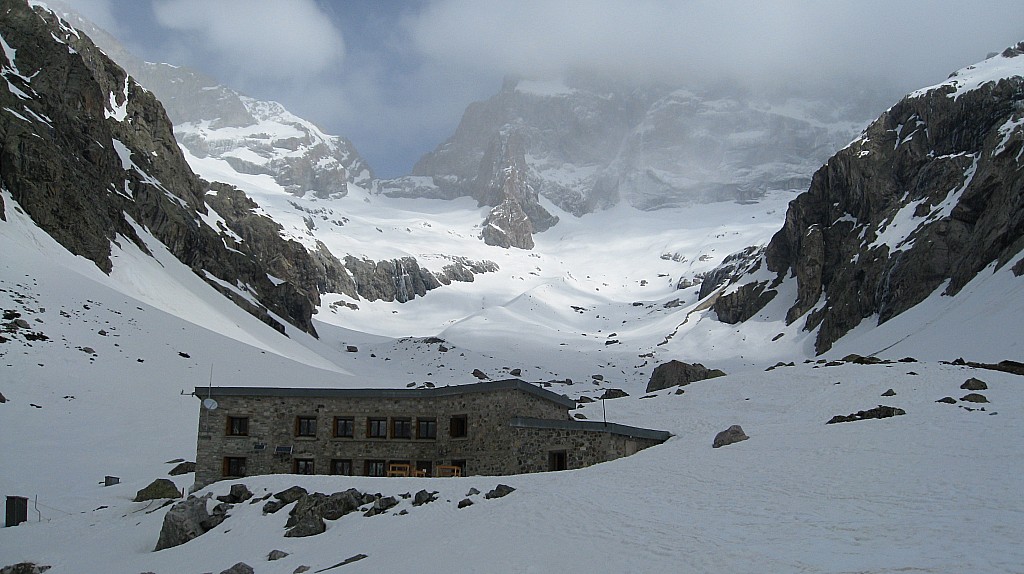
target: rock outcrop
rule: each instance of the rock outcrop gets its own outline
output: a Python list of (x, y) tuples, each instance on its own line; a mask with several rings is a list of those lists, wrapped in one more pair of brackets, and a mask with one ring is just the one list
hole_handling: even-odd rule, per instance
[(998, 268), (1012, 261), (1024, 246), (1024, 74), (1024, 47), (1022, 43), (978, 64), (959, 71), (941, 84), (909, 94), (870, 125), (859, 138), (834, 156), (814, 174), (809, 189), (790, 203), (784, 227), (776, 233), (756, 267), (716, 301), (714, 307), (721, 321), (733, 323), (748, 319), (774, 297), (783, 281), (796, 281), (796, 295), (785, 317), (788, 324), (802, 319), (804, 331), (817, 331), (815, 347), (819, 354), (869, 316), (882, 323), (911, 308), (940, 288), (942, 295), (954, 296), (976, 275), (991, 264)]
[(207, 503), (213, 494), (207, 494), (202, 497), (190, 496), (184, 501), (176, 503), (165, 515), (155, 551), (180, 545), (185, 543), (211, 530), (226, 519), (229, 505), (219, 504), (212, 514), (207, 510)]
[(716, 435), (713, 441), (713, 448), (718, 448), (746, 440), (749, 438), (744, 432), (740, 425), (732, 425), (727, 429), (720, 432)]
[(676, 360), (672, 360), (656, 367), (653, 372), (646, 389), (648, 393), (676, 386), (683, 386), (698, 381), (727, 375), (719, 369), (710, 369), (699, 363), (691, 364)]
[(161, 478), (155, 480), (143, 489), (139, 490), (133, 500), (135, 502), (139, 502), (158, 499), (169, 498), (179, 498), (181, 494), (174, 482), (168, 479)]

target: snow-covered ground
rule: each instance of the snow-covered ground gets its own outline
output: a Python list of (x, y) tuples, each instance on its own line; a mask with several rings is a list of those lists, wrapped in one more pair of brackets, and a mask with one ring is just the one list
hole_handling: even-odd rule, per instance
[[(675, 288), (680, 279), (694, 279), (745, 246), (764, 244), (781, 224), (792, 192), (776, 191), (755, 205), (713, 204), (643, 213), (624, 206), (578, 219), (561, 212), (559, 225), (538, 236), (535, 251), (490, 248), (477, 239), (482, 213), (471, 201), (393, 200), (352, 186), (343, 199), (290, 196), (267, 176), (240, 175), (221, 160), (188, 158), (201, 177), (239, 185), (298, 240), (322, 240), (335, 254), (381, 259), (411, 255), (438, 271), (451, 255), (497, 262), (499, 271), (438, 289), (403, 305), (327, 295), (315, 319), (319, 341), (295, 330), (285, 338), (231, 304), (142, 233), (155, 259), (121, 240), (110, 276), (68, 253), (31, 224), (8, 193), (3, 196), (6, 220), (0, 223), (0, 309), (31, 326), (0, 335), (0, 394), (1, 494), (30, 497), (30, 523), (0, 530), (0, 566), (27, 560), (54, 566), (50, 572), (217, 572), (243, 560), (262, 573), (326, 568), (360, 553), (368, 556), (338, 571), (375, 572), (387, 569), (463, 572), (705, 572), (1020, 572), (1024, 557), (1016, 542), (1024, 526), (1024, 473), (1020, 473), (1023, 389), (1017, 376), (938, 363), (960, 357), (988, 362), (1021, 358), (1022, 283), (1006, 267), (982, 273), (955, 298), (938, 295), (878, 328), (869, 321), (836, 344), (828, 359), (854, 352), (896, 359), (910, 355), (923, 362), (870, 366), (809, 364), (812, 336), (782, 322), (784, 295), (745, 325), (723, 325), (697, 301), (697, 287)], [(469, 383), (476, 367), (498, 380), (517, 367), (527, 381), (573, 380), (550, 388), (574, 398), (620, 387), (631, 396), (606, 402), (609, 420), (673, 432), (672, 440), (634, 456), (582, 470), (524, 476), (447, 479), (398, 479), (274, 476), (243, 480), (258, 496), (297, 484), (326, 493), (353, 488), (392, 496), (424, 489), (440, 491), (440, 500), (414, 509), (407, 500), (382, 517), (346, 516), (312, 539), (283, 538), (286, 511), (262, 517), (259, 505), (238, 505), (217, 529), (180, 547), (152, 553), (166, 508), (130, 501), (137, 490), (168, 471), (174, 458), (193, 460), (199, 403), (188, 391), (204, 384), (343, 387), (403, 387), (410, 382)], [(654, 367), (673, 358), (727, 370), (729, 376), (647, 396), (644, 389)], [(962, 397), (959, 385), (972, 376), (989, 382), (988, 405), (935, 403), (942, 396)], [(882, 404), (904, 408), (905, 416), (824, 426), (825, 420)], [(471, 487), (486, 492), (500, 482), (518, 489), (507, 497), (455, 508)], [(752, 439), (721, 449), (710, 448), (714, 433), (739, 423)], [(273, 548), (292, 553), (278, 562), (265, 560)], [(579, 410), (590, 419), (601, 418), (600, 405)], [(120, 476), (120, 485), (100, 487), (104, 475)], [(443, 337), (449, 352), (421, 338)], [(764, 371), (780, 360), (797, 365)], [(223, 495), (227, 483), (209, 487)], [(175, 481), (187, 488), (191, 474)]]

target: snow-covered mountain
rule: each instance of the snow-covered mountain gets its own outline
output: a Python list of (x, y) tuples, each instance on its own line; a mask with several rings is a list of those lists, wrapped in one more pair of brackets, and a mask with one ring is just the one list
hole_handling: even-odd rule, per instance
[[(221, 571), (240, 561), (265, 574), (325, 570), (365, 554), (337, 571), (366, 572), (397, 568), (456, 571), (856, 571), (1015, 572), (1024, 559), (1016, 539), (1023, 523), (1020, 433), (1024, 402), (1017, 375), (988, 367), (1021, 356), (1020, 318), (1024, 316), (1017, 211), (986, 235), (1003, 265), (984, 267), (948, 296), (937, 291), (882, 324), (866, 320), (817, 357), (819, 333), (786, 316), (804, 287), (785, 270), (776, 297), (741, 323), (726, 323), (719, 303), (758, 278), (744, 274), (774, 237), (800, 233), (806, 197), (787, 207), (793, 193), (769, 188), (757, 202), (712, 202), (640, 210), (626, 202), (577, 216), (538, 193), (535, 202), (560, 222), (533, 237), (533, 250), (506, 249), (479, 241), (492, 207), (467, 196), (446, 201), (392, 197), (349, 184), (346, 196), (292, 192), (271, 174), (242, 172), (226, 157), (177, 149), (158, 105), (68, 26), (19, 0), (0, 0), (0, 176), (0, 397), (0, 493), (30, 498), (30, 523), (0, 530), (0, 567), (25, 561), (52, 566), (51, 573)], [(167, 506), (132, 502), (135, 492), (194, 454), (199, 402), (183, 392), (200, 385), (395, 387), (473, 383), (476, 368), (493, 379), (519, 375), (574, 398), (595, 398), (615, 387), (629, 396), (580, 406), (577, 415), (669, 430), (673, 439), (630, 457), (576, 471), (505, 477), (406, 479), (270, 476), (244, 480), (259, 497), (299, 483), (310, 491), (333, 492), (351, 488), (397, 496), (427, 488), (440, 499), (416, 508), (407, 501), (381, 517), (346, 516), (313, 538), (283, 538), (284, 514), (263, 515), (259, 505), (237, 504), (219, 527), (180, 547), (153, 552)], [(958, 195), (960, 204), (927, 201), (930, 213), (915, 217), (903, 206), (885, 229), (908, 233), (917, 220), (953, 218), (1011, 191), (994, 169), (1020, 160), (1019, 83), (1021, 57), (1003, 58), (967, 70), (921, 96), (938, 110), (946, 97), (970, 112), (973, 92), (989, 103), (1005, 88), (1007, 97), (984, 127), (964, 119), (984, 144), (973, 180), (992, 185)], [(924, 174), (937, 169), (962, 184), (961, 155), (907, 151), (932, 142), (884, 121), (818, 173), (810, 195), (847, 208), (869, 195), (818, 186), (861, 171), (840, 169), (861, 152), (907, 154)], [(677, 389), (645, 392), (653, 367), (672, 359), (700, 361), (729, 375)], [(906, 410), (902, 417), (825, 425), (829, 419), (881, 404)], [(740, 423), (751, 439), (719, 450), (710, 448), (715, 432)], [(306, 314), (273, 311), (279, 289), (305, 302)], [(469, 490), (488, 491), (501, 481), (518, 489), (504, 499), (486, 500)], [(984, 404), (960, 387), (969, 377), (984, 380)], [(941, 138), (944, 122), (926, 116), (928, 137)], [(262, 305), (277, 330), (243, 309)], [(430, 279), (450, 285), (409, 298)], [(715, 300), (722, 277), (743, 276)], [(294, 328), (289, 317), (307, 317), (309, 330)], [(104, 475), (119, 476), (122, 484), (100, 487)], [(224, 495), (230, 484), (214, 484), (207, 491)], [(515, 167), (518, 152), (496, 155)], [(186, 490), (192, 475), (171, 477)], [(864, 235), (888, 233), (871, 224)], [(275, 548), (289, 556), (268, 561)]]
[[(850, 93), (813, 100), (711, 89), (656, 86), (625, 86), (595, 81), (556, 82), (508, 78), (500, 92), (489, 100), (469, 105), (454, 135), (418, 162), (411, 177), (379, 182), (382, 193), (404, 197), (474, 197), (480, 204), (495, 207), (502, 202), (486, 190), (507, 165), (493, 161), (491, 149), (507, 146), (511, 138), (522, 148), (523, 187), (576, 216), (613, 206), (622, 201), (643, 211), (710, 201), (755, 200), (770, 190), (805, 190), (815, 168), (854, 137), (878, 109), (853, 100)], [(551, 226), (544, 213), (532, 216), (527, 212), (537, 204), (528, 198), (518, 203), (539, 232)]]

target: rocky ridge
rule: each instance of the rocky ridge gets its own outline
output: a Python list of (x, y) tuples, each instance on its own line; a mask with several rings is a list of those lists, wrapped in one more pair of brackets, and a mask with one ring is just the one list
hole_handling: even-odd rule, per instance
[[(177, 145), (170, 121), (160, 102), (92, 43), (91, 39), (45, 8), (29, 9), (24, 2), (5, 0), (2, 33), (5, 45), (0, 64), (7, 89), (0, 93), (0, 165), (4, 166), (0, 182), (36, 223), (72, 252), (92, 260), (105, 272), (111, 272), (111, 243), (127, 239), (148, 254), (149, 250), (139, 233), (149, 233), (222, 294), (279, 331), (286, 330), (274, 315), (314, 335), (311, 318), (322, 293), (342, 293), (351, 297), (404, 302), (453, 281), (473, 281), (474, 274), (497, 270), (493, 263), (454, 258), (436, 273), (421, 267), (413, 258), (369, 263), (348, 257), (344, 264), (319, 241), (312, 249), (282, 233), (282, 227), (240, 190), (225, 184), (206, 182), (193, 174)], [(245, 99), (250, 106), (290, 115), (275, 104)], [(229, 97), (213, 108), (231, 114), (238, 111)]]
[[(815, 173), (809, 189), (790, 203), (784, 227), (777, 232), (765, 250), (713, 305), (720, 320), (730, 323), (745, 322), (776, 296), (783, 281), (796, 281), (796, 297), (786, 313), (787, 324), (803, 319), (804, 331), (817, 331), (815, 347), (819, 354), (864, 320), (876, 317), (879, 325), (919, 303), (934, 292), (952, 297), (985, 268), (997, 269), (1016, 259), (1024, 244), (1024, 42), (978, 64), (956, 72), (944, 83), (909, 94), (874, 121), (859, 138), (835, 155)], [(1024, 275), (1024, 264), (1018, 262), (1012, 269), (1016, 276)]]

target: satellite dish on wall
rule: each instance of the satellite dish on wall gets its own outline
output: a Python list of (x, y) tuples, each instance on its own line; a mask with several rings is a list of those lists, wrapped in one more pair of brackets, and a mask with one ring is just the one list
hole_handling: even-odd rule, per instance
[(205, 398), (202, 403), (203, 407), (210, 411), (212, 411), (218, 408), (218, 404), (216, 400), (211, 398)]

